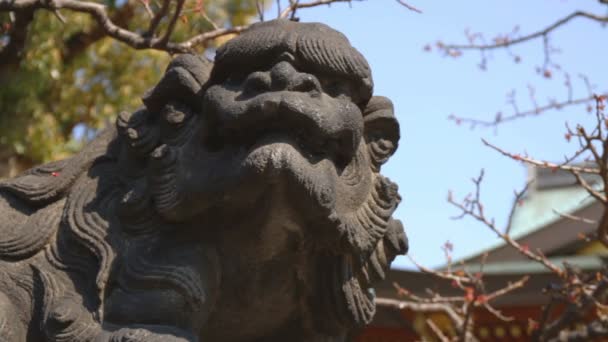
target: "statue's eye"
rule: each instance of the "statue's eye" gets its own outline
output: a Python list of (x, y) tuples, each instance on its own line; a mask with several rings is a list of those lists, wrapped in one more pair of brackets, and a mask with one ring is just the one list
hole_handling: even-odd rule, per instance
[(341, 79), (331, 78), (322, 78), (320, 81), (324, 92), (332, 97), (345, 96), (351, 97), (352, 93), (350, 83), (345, 80)]
[(226, 81), (228, 84), (237, 85), (242, 83), (246, 76), (246, 74), (242, 72), (232, 72), (230, 74), (226, 80)]

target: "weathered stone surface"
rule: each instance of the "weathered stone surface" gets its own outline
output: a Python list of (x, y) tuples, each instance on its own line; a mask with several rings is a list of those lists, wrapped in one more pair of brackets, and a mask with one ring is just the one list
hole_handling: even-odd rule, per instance
[(382, 278), (395, 256), (407, 252), (407, 241), (400, 221), (390, 218), (400, 200), (396, 185), (379, 173), (381, 165), (396, 151), (400, 131), (389, 99), (372, 96), (372, 76), (367, 62), (341, 34), (322, 24), (275, 21), (262, 23), (220, 48), (214, 64), (194, 55), (177, 56), (158, 85), (143, 97), (145, 106), (133, 113), (120, 113), (115, 128), (104, 131), (81, 152), (70, 159), (43, 165), (0, 184), (0, 341), (343, 341), (352, 330), (369, 322), (374, 314), (373, 282)]

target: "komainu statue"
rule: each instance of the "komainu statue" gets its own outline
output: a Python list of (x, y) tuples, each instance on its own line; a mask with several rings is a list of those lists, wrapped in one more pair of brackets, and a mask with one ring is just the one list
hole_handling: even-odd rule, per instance
[(353, 330), (370, 322), (375, 312), (373, 284), (384, 277), (394, 257), (407, 251), (407, 240), (401, 222), (391, 217), (400, 200), (396, 185), (380, 173), (381, 165), (396, 151), (400, 130), (389, 99), (372, 95), (372, 78), (368, 63), (342, 34), (322, 24), (276, 20), (253, 25), (248, 31), (219, 48), (213, 63), (196, 55), (179, 55), (171, 62), (159, 83), (143, 96), (143, 108), (119, 114), (114, 127), (101, 132), (82, 151), (71, 158), (39, 166), (0, 184), (0, 341), (114, 342), (273, 341), (345, 341)]

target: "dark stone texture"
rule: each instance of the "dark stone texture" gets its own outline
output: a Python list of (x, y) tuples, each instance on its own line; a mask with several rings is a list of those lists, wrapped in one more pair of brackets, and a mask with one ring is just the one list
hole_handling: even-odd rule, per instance
[(256, 25), (218, 50), (215, 64), (193, 55), (180, 55), (172, 61), (161, 81), (142, 98), (145, 106), (133, 113), (120, 113), (115, 127), (102, 132), (82, 151), (70, 159), (43, 165), (0, 183), (0, 341), (143, 341), (345, 341), (349, 333), (370, 322), (375, 312), (373, 282), (383, 278), (394, 256), (407, 252), (407, 241), (400, 221), (390, 218), (400, 200), (396, 185), (379, 173), (381, 165), (396, 151), (400, 131), (390, 100), (372, 95), (372, 76), (367, 62), (341, 34), (322, 24), (273, 21)]

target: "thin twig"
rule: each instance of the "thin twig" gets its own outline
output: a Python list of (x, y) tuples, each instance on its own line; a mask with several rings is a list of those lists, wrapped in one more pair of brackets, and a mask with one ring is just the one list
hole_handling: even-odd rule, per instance
[(445, 335), (437, 325), (429, 318), (430, 319), (426, 319), (426, 322), (433, 332), (441, 342), (450, 342), (450, 339), (446, 336)]
[(545, 36), (567, 23), (571, 20), (578, 17), (582, 17), (602, 23), (608, 22), (608, 16), (602, 16), (591, 13), (580, 11), (576, 11), (561, 19), (541, 30), (528, 34), (516, 39), (503, 39), (494, 44), (451, 44), (443, 45), (443, 50), (489, 50), (501, 48), (506, 48), (521, 43)]
[(150, 22), (148, 30), (144, 33), (144, 36), (148, 37), (152, 37), (154, 34), (163, 17), (167, 14), (169, 7), (170, 1), (172, 0), (163, 0), (163, 1), (162, 5), (160, 9), (153, 17)]
[(182, 11), (185, 0), (177, 0), (176, 9), (175, 7), (174, 13), (163, 36), (160, 38), (159, 43), (161, 45), (166, 45), (170, 38), (172, 33), (173, 33), (177, 21), (181, 15), (181, 11)]
[(422, 13), (422, 11), (415, 7), (409, 4), (402, 0), (396, 0), (398, 3), (410, 10), (418, 13)]
[(600, 174), (600, 170), (597, 168), (581, 166), (561, 164), (558, 164), (546, 161), (541, 161), (518, 154), (514, 154), (506, 151), (490, 143), (484, 139), (482, 139), (483, 144), (508, 157), (515, 160), (524, 162), (528, 164), (536, 166), (542, 168), (546, 168), (555, 170), (560, 169), (567, 171), (574, 172), (594, 174)]
[(536, 107), (530, 110), (520, 111), (516, 108), (512, 115), (504, 116), (501, 113), (497, 114), (493, 120), (485, 120), (452, 115), (447, 118), (459, 124), (469, 124), (473, 127), (477, 126), (486, 127), (494, 127), (501, 124), (523, 118), (533, 116), (537, 116), (550, 110), (561, 109), (572, 106), (588, 103), (594, 100), (593, 96), (586, 97), (575, 99), (570, 99), (560, 102), (552, 102), (543, 106)]
[(333, 3), (343, 2), (347, 2), (349, 3), (353, 1), (364, 1), (362, 0), (318, 0), (305, 3), (301, 3), (297, 1), (290, 2), (289, 6), (283, 10), (279, 16), (279, 18), (286, 18), (294, 11), (301, 8), (306, 8), (315, 7), (323, 5), (329, 5)]
[(454, 310), (451, 306), (443, 303), (418, 303), (393, 299), (385, 298), (376, 298), (375, 303), (379, 306), (384, 307), (388, 307), (397, 309), (402, 310), (407, 309), (418, 312), (444, 312), (450, 319), (454, 324), (461, 325), (462, 323), (462, 319)]
[(461, 210), (461, 215), (457, 218), (462, 218), (465, 216), (470, 216), (483, 224), (491, 230), (506, 243), (517, 250), (523, 255), (530, 259), (539, 263), (546, 267), (550, 271), (561, 277), (564, 275), (563, 270), (552, 263), (543, 255), (533, 252), (527, 247), (512, 239), (512, 237), (508, 234), (503, 233), (502, 230), (497, 227), (493, 219), (491, 220), (485, 216), (479, 193), (484, 174), (482, 169), (479, 177), (473, 179), (476, 190), (476, 197), (472, 199), (466, 199), (461, 202), (455, 201), (452, 196), (448, 196), (448, 202)]
[(571, 220), (588, 224), (594, 225), (598, 223), (596, 220), (593, 220), (565, 213), (561, 212), (557, 210), (553, 209), (553, 212), (558, 215), (564, 218), (570, 219)]
[(256, 0), (255, 3), (258, 16), (258, 17), (261, 23), (262, 22), (264, 21), (264, 6), (261, 2), (260, 4), (260, 0)]
[(466, 277), (456, 275), (452, 273), (446, 272), (436, 271), (428, 268), (422, 265), (415, 261), (411, 255), (408, 255), (408, 257), (413, 264), (423, 273), (431, 274), (439, 278), (446, 280), (454, 281), (459, 284), (463, 284), (470, 283), (470, 279)]

